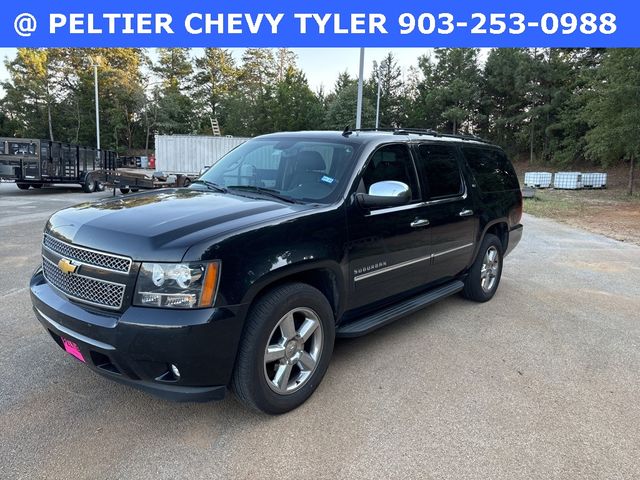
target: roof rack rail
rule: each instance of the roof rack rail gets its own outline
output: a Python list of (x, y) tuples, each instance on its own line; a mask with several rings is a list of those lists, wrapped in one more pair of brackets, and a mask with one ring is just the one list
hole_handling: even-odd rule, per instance
[(492, 142), (472, 134), (456, 134), (442, 133), (432, 129), (412, 128), (403, 128), (399, 127), (397, 128), (363, 128), (350, 130), (354, 132), (358, 131), (363, 132), (391, 132), (395, 135), (407, 135), (411, 134), (422, 135), (426, 135), (438, 137), (452, 138), (470, 141), (478, 141), (476, 142), (491, 144)]

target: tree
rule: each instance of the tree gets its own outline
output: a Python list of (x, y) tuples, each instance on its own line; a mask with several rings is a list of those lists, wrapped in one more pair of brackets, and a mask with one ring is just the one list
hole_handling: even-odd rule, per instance
[(273, 122), (272, 131), (312, 130), (321, 128), (323, 120), (321, 104), (320, 100), (310, 89), (305, 75), (299, 70), (289, 67), (283, 79), (276, 84), (275, 93), (271, 106)]
[(59, 77), (58, 73), (60, 66), (60, 49), (38, 49), (18, 48), (15, 59), (4, 62), (11, 78), (2, 84), (6, 92), (5, 99), (8, 114), (14, 121), (18, 127), (17, 134), (26, 136), (47, 137), (54, 141), (53, 115), (60, 98)]
[(640, 156), (640, 49), (611, 49), (605, 54), (594, 85), (594, 90), (585, 110), (591, 129), (586, 135), (587, 143), (587, 156), (606, 165), (623, 160), (629, 161), (628, 195), (632, 195), (634, 190), (634, 180), (635, 164)]
[(162, 84), (158, 101), (158, 109), (157, 128), (160, 133), (169, 134), (194, 133), (198, 128), (198, 117), (196, 113), (196, 104), (192, 98), (192, 83), (193, 65), (188, 48), (163, 48), (158, 50), (159, 57), (158, 63), (153, 66), (153, 70), (160, 79)]
[[(325, 116), (325, 127), (331, 129), (337, 129), (341, 130), (348, 126), (352, 128), (355, 126), (357, 102), (357, 80), (352, 79), (345, 83), (346, 77), (338, 78), (336, 85), (340, 89), (333, 92), (332, 98), (327, 105), (327, 110)], [(373, 127), (375, 115), (375, 99), (370, 95), (363, 96), (362, 123), (363, 127), (369, 126)]]
[(390, 51), (384, 58), (379, 65), (374, 64), (374, 68), (369, 83), (368, 94), (374, 98), (377, 98), (377, 94), (378, 76), (380, 76), (380, 82), (381, 90), (380, 101), (379, 124), (380, 128), (400, 127), (406, 120), (406, 113), (404, 109), (403, 86), (402, 71), (393, 55)]
[(524, 120), (527, 116), (530, 102), (527, 98), (527, 91), (529, 83), (528, 68), (529, 58), (527, 52), (522, 49), (500, 49), (491, 49), (486, 61), (482, 78), (482, 92), (480, 106), (480, 132), (499, 144), (504, 145), (508, 152), (513, 155), (524, 150), (526, 145), (522, 140), (522, 132), (525, 128)]
[(473, 132), (476, 125), (479, 103), (481, 78), (478, 63), (478, 49), (449, 49), (437, 48), (435, 52), (435, 62), (431, 57), (424, 55), (418, 58), (419, 66), (422, 71), (423, 79), (418, 86), (418, 94), (414, 108), (414, 114), (413, 118), (417, 126), (447, 130), (456, 133), (461, 129)]
[(197, 69), (195, 81), (199, 99), (203, 106), (204, 124), (201, 124), (201, 130), (208, 131), (210, 123), (214, 118), (219, 120), (224, 129), (228, 108), (228, 102), (232, 92), (238, 88), (238, 81), (239, 71), (235, 64), (234, 58), (229, 50), (217, 48), (206, 48), (203, 57), (197, 58), (195, 62)]

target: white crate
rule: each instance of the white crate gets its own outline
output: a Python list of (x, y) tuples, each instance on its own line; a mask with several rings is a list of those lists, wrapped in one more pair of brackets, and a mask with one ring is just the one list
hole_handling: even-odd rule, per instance
[(558, 172), (554, 174), (554, 183), (553, 181), (554, 188), (561, 189), (581, 189), (583, 185), (582, 182), (582, 172)]
[(550, 188), (552, 181), (552, 173), (548, 172), (525, 172), (524, 185), (536, 188)]
[(584, 188), (606, 188), (607, 180), (607, 173), (588, 172), (590, 173), (582, 173), (582, 183)]

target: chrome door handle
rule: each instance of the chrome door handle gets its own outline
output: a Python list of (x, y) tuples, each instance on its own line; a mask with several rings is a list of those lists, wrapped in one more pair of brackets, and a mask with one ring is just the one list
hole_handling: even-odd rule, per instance
[(473, 210), (467, 209), (466, 209), (459, 212), (459, 216), (463, 217), (468, 216), (470, 216), (474, 214)]
[(425, 226), (429, 225), (429, 221), (428, 219), (424, 219), (416, 218), (415, 220), (411, 222), (410, 226), (414, 228)]

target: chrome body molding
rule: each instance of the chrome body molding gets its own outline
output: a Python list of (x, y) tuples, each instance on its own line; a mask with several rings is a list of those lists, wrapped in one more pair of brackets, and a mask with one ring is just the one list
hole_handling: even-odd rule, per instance
[(421, 262), (430, 261), (434, 258), (472, 247), (474, 243), (469, 243), (464, 245), (440, 252), (427, 255), (393, 265), (373, 271), (358, 275), (354, 277), (354, 281), (356, 282), (405, 267)]

